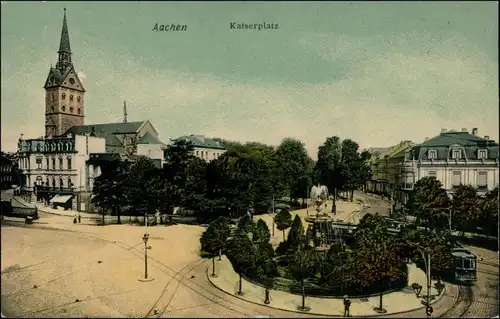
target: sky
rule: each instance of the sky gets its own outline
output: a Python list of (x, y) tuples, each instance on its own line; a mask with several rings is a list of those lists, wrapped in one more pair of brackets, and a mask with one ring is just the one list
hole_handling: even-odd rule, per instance
[[(123, 120), (123, 101), (127, 101), (128, 121), (150, 120), (164, 142), (182, 135), (195, 134), (241, 141), (257, 141), (277, 146), (284, 137), (302, 139), (311, 157), (316, 157), (318, 147), (330, 136), (354, 139), (362, 148), (391, 146), (407, 139), (419, 143), (438, 134), (442, 128), (459, 130), (477, 127), (480, 134), (498, 140), (499, 97), (498, 86), (498, 2), (183, 2), (17, 2), (1, 1), (1, 147), (3, 151), (15, 151), (20, 134), (27, 138), (36, 138), (44, 134), (44, 86), (51, 64), (56, 65), (63, 15), (63, 7), (67, 7), (67, 19), (74, 65), (85, 88), (85, 124), (119, 122)], [(279, 24), (277, 30), (231, 30), (230, 22)], [(155, 23), (188, 25), (185, 32), (152, 32)]]

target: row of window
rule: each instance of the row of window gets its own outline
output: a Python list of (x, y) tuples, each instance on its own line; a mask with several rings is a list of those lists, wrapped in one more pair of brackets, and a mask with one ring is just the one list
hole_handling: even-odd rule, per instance
[(45, 184), (41, 176), (38, 176), (36, 179), (36, 184), (40, 186), (44, 186), (61, 187), (66, 187), (70, 188), (74, 186), (72, 182), (71, 177), (68, 177), (66, 180), (66, 184), (65, 181), (61, 176), (58, 180), (59, 184), (56, 184), (56, 178), (52, 178), (51, 183), (52, 181), (51, 185), (49, 182), (49, 178), (47, 178)]
[[(202, 158), (207, 159), (209, 158), (209, 152), (207, 151), (198, 151), (197, 149), (196, 154), (196, 156), (198, 156)], [(212, 153), (213, 159), (217, 158), (223, 153)]]
[[(52, 93), (52, 101), (55, 101), (56, 98), (55, 93)], [(64, 93), (62, 93), (62, 100), (65, 100), (66, 98), (66, 94)], [(74, 98), (72, 94), (71, 96), (70, 94), (69, 99), (70, 102), (74, 100)], [(81, 98), (80, 96), (77, 96), (77, 102), (80, 102)]]
[[(74, 108), (72, 107), (70, 107), (69, 110), (70, 113), (74, 113)], [(63, 112), (67, 111), (66, 110), (66, 106), (63, 105), (61, 109), (62, 109)], [(53, 106), (51, 106), (51, 112), (55, 112), (55, 107)], [(77, 110), (77, 114), (81, 114), (81, 110), (79, 107)]]
[[(51, 143), (50, 146), (47, 142), (43, 147), (43, 151), (46, 152), (52, 151), (53, 152), (58, 151), (56, 152), (72, 151), (73, 145), (73, 143), (69, 142), (57, 142), (55, 143)], [(36, 144), (36, 151), (41, 153), (42, 149), (42, 148), (40, 144)]]
[[(70, 157), (66, 158), (66, 168), (64, 166), (64, 159), (61, 157), (59, 157), (57, 162), (55, 157), (51, 158), (47, 157), (45, 162), (46, 164), (44, 168), (43, 164), (42, 157), (37, 157), (36, 159), (36, 163), (37, 169), (48, 169), (46, 170), (53, 169), (57, 169), (61, 170), (65, 169), (71, 170), (72, 168), (72, 160)], [(23, 158), (19, 160), (19, 165), (21, 169), (28, 169), (30, 168), (29, 161), (27, 158)], [(58, 166), (55, 164), (58, 163)]]
[[(463, 157), (462, 150), (458, 149), (454, 149), (456, 150), (452, 150), (451, 158), (454, 159), (462, 159)], [(478, 150), (477, 155), (478, 159), (487, 159), (487, 150), (485, 149), (481, 149), (483, 150)], [(428, 159), (437, 159), (437, 150), (429, 150), (428, 153)]]
[[(487, 188), (488, 184), (488, 172), (486, 171), (480, 171), (478, 172), (477, 181), (476, 185), (477, 184), (478, 188)], [(452, 174), (452, 187), (456, 187), (463, 183), (462, 182), (462, 171), (453, 171)], [(428, 171), (428, 176), (435, 177), (437, 177), (436, 171)]]
[(8, 172), (12, 171), (12, 166), (6, 166), (2, 165), (1, 167), (0, 165), (0, 171), (3, 172)]

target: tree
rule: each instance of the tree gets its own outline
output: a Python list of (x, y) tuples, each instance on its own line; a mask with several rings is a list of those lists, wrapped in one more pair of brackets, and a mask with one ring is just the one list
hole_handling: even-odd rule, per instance
[[(156, 179), (158, 204), (161, 210), (165, 212), (173, 211), (174, 207), (182, 203), (193, 204), (189, 199), (190, 194), (185, 193), (188, 176), (188, 168), (192, 160), (194, 160), (193, 151), (193, 146), (191, 142), (183, 140), (176, 140), (173, 144), (168, 145), (164, 153), (166, 161), (161, 170), (157, 170), (151, 179)], [(198, 175), (199, 173), (199, 168), (192, 168)], [(195, 160), (194, 165), (203, 165)], [(202, 184), (199, 188), (203, 188)]]
[(201, 250), (209, 253), (212, 259), (213, 269), (212, 276), (215, 276), (215, 257), (218, 253), (220, 257), (222, 248), (223, 248), (230, 234), (229, 222), (225, 217), (220, 217), (211, 223), (205, 232), (203, 232), (201, 238), (200, 237)]
[(271, 237), (269, 229), (265, 221), (261, 219), (259, 219), (256, 225), (255, 230), (253, 237), (253, 242), (260, 244), (265, 244), (269, 243), (270, 237)]
[(328, 137), (325, 142), (318, 149), (318, 159), (314, 171), (315, 179), (320, 183), (326, 186), (333, 194), (332, 214), (336, 212), (336, 203), (337, 190), (342, 187), (342, 182), (340, 178), (341, 164), (341, 150), (342, 150), (340, 138), (336, 136), (332, 137)]
[(281, 230), (283, 233), (283, 241), (285, 241), (285, 230), (289, 228), (291, 226), (292, 222), (292, 217), (289, 211), (285, 209), (283, 209), (278, 212), (274, 218), (274, 221), (278, 230)]
[(414, 189), (410, 196), (407, 206), (408, 210), (417, 217), (417, 224), (422, 220), (426, 220), (427, 227), (431, 226), (436, 221), (442, 220), (442, 216), (448, 213), (448, 209), (451, 203), (447, 193), (442, 187), (441, 182), (434, 177), (424, 177), (415, 183)]
[(300, 191), (300, 188), (307, 190), (308, 186), (307, 184), (310, 179), (310, 164), (311, 160), (308, 155), (303, 142), (292, 138), (286, 138), (281, 143), (277, 149), (277, 157), (281, 167), (283, 175), (291, 200), (292, 200), (295, 193), (303, 193), (304, 191)]
[(461, 185), (454, 191), (453, 198), (451, 203), (453, 215), (453, 220), (456, 224), (460, 225), (462, 232), (465, 232), (472, 224), (476, 224), (479, 219), (480, 215), (479, 197), (475, 189), (470, 185)]
[(255, 258), (253, 245), (247, 234), (241, 229), (237, 229), (233, 237), (227, 242), (226, 251), (226, 255), (231, 263), (235, 272), (239, 274), (239, 289), (238, 294), (242, 294), (242, 274), (249, 269), (255, 267)]
[(304, 281), (315, 273), (316, 265), (316, 258), (315, 251), (310, 247), (308, 246), (304, 249), (298, 250), (293, 257), (293, 261), (290, 265), (290, 272), (295, 280), (300, 284), (302, 295), (302, 306), (298, 309), (306, 310), (305, 301), (306, 296), (304, 286)]
[(247, 214), (245, 214), (239, 219), (237, 227), (242, 230), (246, 233), (249, 233), (254, 231), (254, 224), (251, 217)]
[(92, 191), (93, 195), (91, 202), (102, 210), (103, 223), (104, 225), (104, 216), (108, 210), (112, 210), (117, 216), (117, 222), (121, 224), (121, 216), (120, 211), (125, 201), (124, 185), (123, 181), (128, 173), (127, 168), (128, 164), (117, 160), (104, 163), (100, 163), (101, 169), (101, 175), (95, 178)]
[(154, 213), (158, 207), (158, 203), (157, 190), (153, 189), (151, 181), (156, 173), (157, 169), (153, 161), (147, 157), (139, 157), (130, 167), (123, 181), (123, 189), (126, 204), (138, 214), (143, 215), (150, 213)]
[(290, 230), (288, 234), (287, 244), (288, 248), (295, 251), (296, 250), (301, 248), (306, 245), (305, 244), (305, 233), (304, 228), (302, 224), (301, 218), (297, 215), (296, 215), (291, 226)]
[(499, 209), (498, 204), (499, 192), (499, 188), (497, 187), (481, 197), (479, 201), (480, 217), (478, 224), (485, 229), (487, 234), (495, 236), (498, 234), (498, 213)]
[(180, 196), (180, 205), (189, 210), (196, 212), (198, 216), (203, 213), (212, 213), (210, 204), (207, 200), (206, 196), (207, 192), (207, 183), (206, 179), (207, 163), (203, 160), (196, 157), (192, 157), (187, 160), (185, 171), (186, 175), (184, 189)]

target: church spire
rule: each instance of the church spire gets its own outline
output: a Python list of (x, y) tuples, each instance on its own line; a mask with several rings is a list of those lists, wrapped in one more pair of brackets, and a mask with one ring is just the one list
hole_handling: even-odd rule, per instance
[(70, 45), (68, 29), (67, 25), (66, 12), (66, 8), (64, 8), (64, 13), (62, 29), (61, 33), (60, 46), (58, 52), (59, 55), (58, 62), (55, 67), (57, 68), (63, 73), (70, 67), (72, 66)]

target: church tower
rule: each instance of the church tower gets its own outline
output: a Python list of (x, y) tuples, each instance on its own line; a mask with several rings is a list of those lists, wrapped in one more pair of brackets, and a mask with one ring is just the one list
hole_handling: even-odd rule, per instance
[(58, 54), (58, 61), (55, 68), (51, 66), (44, 88), (46, 92), (45, 101), (45, 137), (51, 137), (60, 136), (73, 126), (79, 126), (84, 125), (84, 96), (85, 90), (82, 83), (74, 69), (71, 57), (71, 53), (66, 14), (66, 9), (64, 9), (64, 15), (60, 43)]

